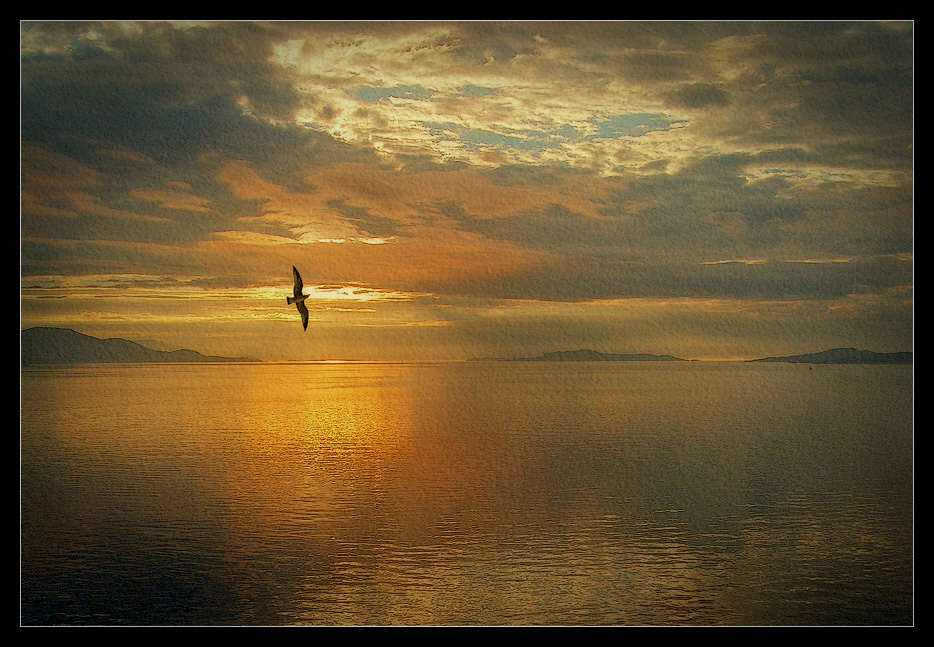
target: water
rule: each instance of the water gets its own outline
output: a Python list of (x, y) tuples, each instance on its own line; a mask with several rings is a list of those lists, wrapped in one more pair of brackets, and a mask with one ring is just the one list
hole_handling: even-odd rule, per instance
[(22, 373), (21, 446), (21, 620), (23, 624), (178, 625), (852, 625), (913, 623), (913, 391), (911, 366), (821, 366), (727, 363), (476, 363), (416, 364), (229, 364), (107, 365), (25, 369)]

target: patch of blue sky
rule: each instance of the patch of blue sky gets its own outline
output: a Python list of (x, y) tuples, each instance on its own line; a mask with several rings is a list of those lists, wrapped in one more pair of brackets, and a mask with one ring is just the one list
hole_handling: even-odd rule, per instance
[(478, 86), (468, 84), (457, 88), (458, 91), (462, 93), (476, 98), (477, 97), (487, 96), (499, 92), (497, 89)]
[(588, 121), (598, 128), (596, 134), (589, 135), (586, 139), (593, 139), (608, 138), (615, 139), (622, 136), (631, 137), (639, 137), (653, 131), (663, 131), (670, 130), (672, 126), (683, 123), (669, 119), (661, 115), (655, 114), (639, 113), (641, 114), (621, 114), (602, 120), (591, 119)]
[(565, 126), (558, 130), (549, 132), (534, 130), (513, 130), (505, 132), (496, 132), (491, 130), (468, 128), (452, 123), (423, 123), (432, 136), (443, 140), (458, 141), (466, 145), (482, 146), (532, 151), (553, 148), (572, 139), (576, 132), (571, 126)]
[(53, 52), (37, 51), (25, 52), (20, 56), (23, 63), (61, 62), (70, 60), (115, 59), (117, 54), (102, 47), (97, 42), (80, 39), (76, 39), (61, 51)]
[(670, 130), (675, 125), (682, 123), (668, 119), (661, 115), (643, 113), (620, 115), (601, 120), (592, 119), (588, 122), (596, 127), (596, 131), (583, 134), (569, 124), (550, 130), (529, 129), (525, 130), (498, 130), (470, 128), (453, 123), (422, 123), (433, 137), (440, 140), (457, 141), (469, 148), (486, 147), (532, 151), (540, 151), (555, 148), (567, 143), (605, 138), (615, 139), (621, 137), (640, 137), (650, 132)]
[(382, 100), (392, 98), (403, 99), (422, 100), (430, 98), (434, 93), (419, 86), (396, 86), (391, 88), (375, 87), (365, 87), (357, 88), (354, 92), (354, 97), (359, 100), (370, 103), (377, 103)]

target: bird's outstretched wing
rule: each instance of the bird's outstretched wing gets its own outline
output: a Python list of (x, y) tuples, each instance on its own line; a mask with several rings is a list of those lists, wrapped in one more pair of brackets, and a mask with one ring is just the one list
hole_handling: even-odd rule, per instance
[(307, 330), (307, 327), (309, 319), (309, 312), (303, 300), (296, 303), (296, 305), (298, 310), (301, 316), (302, 321), (304, 330)]
[[(303, 285), (302, 278), (297, 270), (293, 265), (293, 279), (294, 283), (293, 292), (295, 297), (298, 297), (302, 295)], [(303, 318), (307, 323), (307, 314)]]

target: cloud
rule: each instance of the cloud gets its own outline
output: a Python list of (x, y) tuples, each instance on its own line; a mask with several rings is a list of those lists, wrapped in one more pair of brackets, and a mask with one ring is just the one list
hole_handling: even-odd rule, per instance
[[(913, 23), (843, 22), (73, 22), (21, 22), (21, 264), (23, 276), (200, 276), (203, 288), (257, 288), (287, 281), (291, 264), (301, 265), (311, 282), (422, 294), (454, 303), (537, 301), (563, 305), (636, 298), (792, 302), (834, 303), (841, 318), (857, 295), (896, 318), (905, 316), (900, 300), (878, 297), (910, 288), (913, 282)], [(442, 316), (398, 314), (404, 322), (442, 321)]]
[(679, 87), (665, 95), (671, 102), (678, 106), (691, 109), (697, 109), (728, 105), (730, 101), (729, 94), (722, 89), (708, 83), (696, 83)]
[(206, 212), (210, 211), (209, 202), (206, 198), (174, 190), (166, 189), (135, 189), (131, 191), (131, 196), (137, 198), (150, 201), (157, 203), (164, 208), (183, 211)]

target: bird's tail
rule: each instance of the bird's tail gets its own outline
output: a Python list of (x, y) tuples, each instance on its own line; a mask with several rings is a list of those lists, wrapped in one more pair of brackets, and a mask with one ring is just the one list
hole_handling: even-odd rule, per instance
[(295, 303), (295, 298), (290, 296), (291, 297), (287, 297), (287, 303), (290, 305)]

